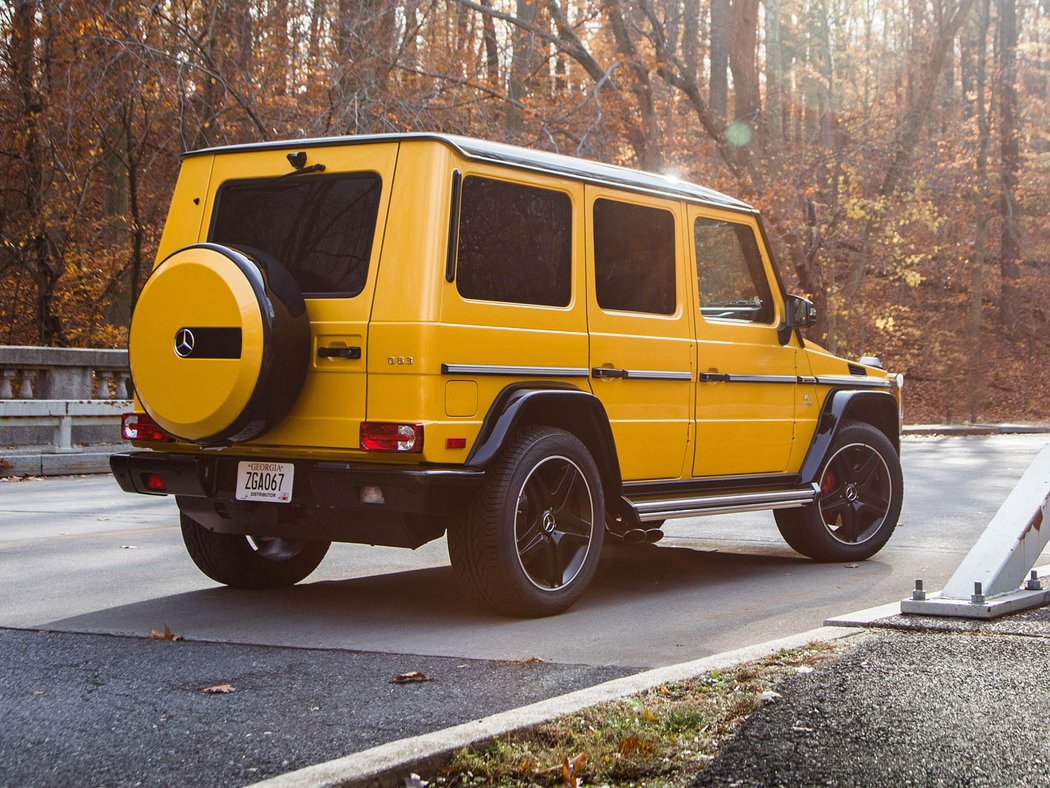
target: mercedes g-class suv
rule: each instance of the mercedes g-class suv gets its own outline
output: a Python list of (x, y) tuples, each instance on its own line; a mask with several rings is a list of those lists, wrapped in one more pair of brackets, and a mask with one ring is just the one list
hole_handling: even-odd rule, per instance
[(111, 469), (127, 492), (176, 496), (186, 548), (202, 572), (222, 584), (253, 588), (293, 585), (316, 569), (332, 540), (413, 548), (446, 535), (454, 571), (477, 602), (509, 615), (537, 616), (561, 612), (580, 598), (594, 573), (605, 540), (656, 541), (667, 519), (769, 509), (790, 546), (815, 560), (862, 560), (881, 549), (896, 525), (903, 497), (899, 452), (899, 382), (871, 359), (856, 363), (832, 356), (801, 336), (814, 317), (809, 301), (785, 294), (755, 209), (718, 192), (657, 175), (479, 140), (431, 134), (398, 134), (241, 145), (185, 153), (153, 272), (142, 290), (131, 324), (129, 347), (137, 407), (123, 418), (123, 435), (140, 450), (113, 455)]

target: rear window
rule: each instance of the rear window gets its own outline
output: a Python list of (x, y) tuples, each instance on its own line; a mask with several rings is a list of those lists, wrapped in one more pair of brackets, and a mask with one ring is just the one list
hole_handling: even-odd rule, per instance
[(571, 300), (572, 238), (572, 206), (568, 195), (560, 192), (480, 177), (471, 176), (464, 179), (462, 188), (456, 276), (457, 290), (465, 298), (489, 301), (562, 307), (567, 306)]
[(210, 238), (213, 242), (264, 253), (276, 259), (292, 274), (305, 296), (355, 296), (364, 289), (376, 226), (382, 179), (374, 172), (329, 175), (307, 175), (261, 180), (228, 181), (219, 188)]

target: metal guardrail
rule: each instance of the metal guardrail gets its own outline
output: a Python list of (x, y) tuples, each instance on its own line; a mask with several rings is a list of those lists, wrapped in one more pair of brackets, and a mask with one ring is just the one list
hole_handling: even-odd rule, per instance
[(125, 350), (53, 348), (23, 346), (0, 346), (0, 446), (41, 445), (49, 452), (75, 452), (74, 443), (111, 443), (117, 440), (121, 413), (130, 409), (133, 390), (127, 354)]

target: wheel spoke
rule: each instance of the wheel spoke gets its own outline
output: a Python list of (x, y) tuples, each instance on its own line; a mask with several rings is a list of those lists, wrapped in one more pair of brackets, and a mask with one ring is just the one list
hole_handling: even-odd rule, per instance
[(857, 483), (858, 488), (867, 488), (873, 485), (877, 481), (876, 476), (881, 464), (880, 459), (877, 454), (873, 454), (854, 472), (854, 477)]
[(845, 540), (851, 542), (856, 542), (859, 535), (860, 525), (860, 518), (857, 508), (853, 505), (848, 505), (843, 512), (843, 524), (840, 529)]
[(574, 575), (578, 563), (577, 559), (582, 559), (586, 551), (588, 540), (578, 535), (556, 530), (551, 536), (553, 550), (556, 556), (558, 586), (564, 581), (566, 574)]
[(564, 534), (569, 537), (586, 540), (590, 540), (592, 526), (588, 521), (582, 518), (564, 512), (558, 516), (557, 521), (556, 531)]
[(534, 527), (529, 529), (525, 534), (517, 540), (519, 556), (524, 560), (528, 554), (547, 541), (544, 533), (538, 528)]
[(578, 472), (575, 467), (566, 462), (564, 469), (557, 480), (550, 494), (551, 507), (553, 511), (557, 512), (565, 508), (569, 502), (571, 493), (576, 483), (578, 476)]

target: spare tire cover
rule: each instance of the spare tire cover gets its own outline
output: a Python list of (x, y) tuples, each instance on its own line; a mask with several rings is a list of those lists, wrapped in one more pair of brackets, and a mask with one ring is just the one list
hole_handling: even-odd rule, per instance
[(173, 437), (207, 446), (249, 440), (259, 436), (282, 420), (297, 399), (310, 361), (310, 323), (302, 295), (292, 276), (275, 259), (255, 250), (199, 243), (179, 249), (157, 266), (139, 295), (129, 332), (129, 358), (136, 394), (148, 414)]

